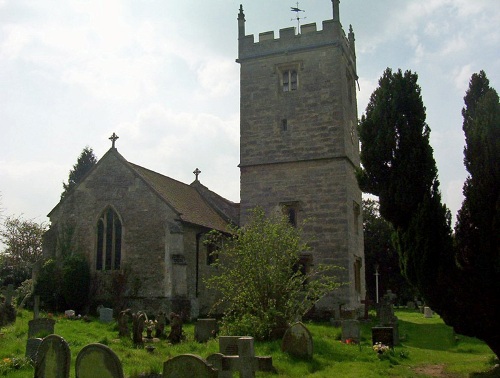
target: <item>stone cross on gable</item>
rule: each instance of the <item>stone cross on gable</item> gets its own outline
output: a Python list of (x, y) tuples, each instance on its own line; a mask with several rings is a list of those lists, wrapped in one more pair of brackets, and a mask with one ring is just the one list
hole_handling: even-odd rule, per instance
[(195, 173), (196, 181), (198, 181), (198, 177), (201, 172), (201, 169), (200, 171), (197, 167), (194, 172), (193, 170), (194, 175)]
[(118, 138), (119, 140), (119, 137), (113, 132), (112, 136), (108, 139), (112, 141), (112, 148), (115, 148), (115, 143)]

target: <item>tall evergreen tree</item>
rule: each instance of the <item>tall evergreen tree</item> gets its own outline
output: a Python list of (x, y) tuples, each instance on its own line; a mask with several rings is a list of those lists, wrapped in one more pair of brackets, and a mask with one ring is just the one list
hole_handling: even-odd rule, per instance
[(500, 308), (498, 235), (499, 183), (498, 167), (499, 131), (498, 95), (489, 87), (485, 74), (474, 75), (465, 99), (464, 128), (466, 135), (465, 163), (470, 175), (464, 187), (465, 202), (458, 216), (457, 243), (453, 239), (450, 213), (441, 201), (437, 171), (429, 141), (429, 129), (425, 122), (425, 112), (416, 75), (408, 71), (404, 74), (386, 69), (360, 123), (360, 137), (362, 145), (361, 160), (364, 168), (358, 171), (358, 180), (362, 189), (379, 196), (381, 215), (393, 224), (395, 231), (394, 241), (400, 257), (402, 273), (419, 291), (429, 305), (450, 325), (459, 333), (480, 338), (485, 341), (498, 356), (500, 352)]
[(77, 160), (77, 162), (70, 171), (69, 174), (68, 183), (63, 183), (63, 187), (64, 189), (61, 195), (61, 199), (78, 183), (81, 181), (81, 180), (90, 170), (97, 162), (98, 160), (93, 151), (88, 145), (82, 151), (80, 155)]

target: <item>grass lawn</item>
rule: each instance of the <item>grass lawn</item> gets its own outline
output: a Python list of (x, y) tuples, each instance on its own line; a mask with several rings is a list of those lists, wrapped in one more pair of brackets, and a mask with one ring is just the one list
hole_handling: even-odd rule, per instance
[[(371, 327), (376, 324), (375, 320), (362, 324), (362, 339), (359, 345), (340, 343), (340, 329), (325, 323), (306, 323), (314, 338), (314, 358), (310, 361), (301, 361), (281, 352), (279, 342), (255, 342), (256, 355), (271, 355), (276, 368), (280, 377), (411, 377), (470, 377), (483, 378), (500, 376), (500, 370), (488, 372), (498, 361), (488, 347), (479, 340), (462, 336), (455, 337), (450, 327), (446, 326), (438, 316), (428, 319), (418, 312), (405, 310), (395, 310), (399, 320), (399, 332), (402, 339), (401, 345), (395, 347), (394, 351), (380, 359), (371, 346)], [(56, 317), (55, 333), (63, 337), (69, 343), (71, 351), (71, 377), (74, 377), (74, 367), (77, 354), (85, 345), (95, 342), (106, 344), (114, 350), (124, 365), (125, 377), (136, 377), (143, 372), (152, 372), (161, 373), (164, 361), (173, 356), (185, 353), (197, 354), (205, 359), (209, 354), (218, 352), (218, 343), (215, 339), (204, 344), (194, 342), (194, 326), (191, 324), (183, 325), (187, 340), (181, 344), (173, 346), (164, 341), (154, 344), (156, 348), (152, 354), (143, 349), (134, 348), (130, 339), (118, 339), (118, 331), (115, 323), (105, 324), (94, 321), (89, 323)], [(24, 359), (29, 321), (32, 317), (32, 312), (20, 311), (14, 324), (0, 329), (0, 376), (17, 377), (33, 377), (35, 371)], [(257, 373), (257, 377), (271, 377), (276, 375), (268, 373)]]

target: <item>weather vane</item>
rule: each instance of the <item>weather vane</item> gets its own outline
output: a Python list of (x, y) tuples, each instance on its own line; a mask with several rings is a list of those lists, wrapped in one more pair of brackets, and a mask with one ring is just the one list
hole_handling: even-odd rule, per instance
[[(291, 7), (291, 11), (296, 13), (295, 21), (296, 19), (297, 23), (297, 33), (300, 33), (300, 20), (303, 19), (308, 18), (306, 17), (299, 17), (299, 13), (301, 12), (305, 12), (306, 11), (299, 8), (299, 4), (297, 1), (296, 6), (297, 7)], [(292, 22), (294, 19), (291, 19)]]

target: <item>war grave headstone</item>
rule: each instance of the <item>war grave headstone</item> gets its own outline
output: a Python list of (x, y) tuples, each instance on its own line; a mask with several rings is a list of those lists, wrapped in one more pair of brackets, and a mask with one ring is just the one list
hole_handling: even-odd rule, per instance
[(254, 341), (253, 337), (239, 337), (237, 343), (238, 355), (225, 355), (221, 353), (216, 353), (207, 357), (207, 361), (213, 365), (219, 372), (218, 378), (223, 378), (232, 377), (233, 372), (239, 372), (239, 376), (243, 378), (251, 378), (255, 377), (255, 372), (259, 371), (270, 372), (275, 372), (271, 356), (255, 356), (254, 345)]
[(216, 336), (217, 323), (216, 319), (198, 319), (195, 326), (195, 340), (201, 343), (203, 343)]
[(68, 378), (70, 371), (70, 350), (68, 344), (63, 338), (57, 335), (49, 335), (43, 339), (38, 349), (37, 357), (35, 365), (35, 371), (34, 378)]
[(433, 312), (430, 307), (426, 306), (424, 306), (424, 317), (427, 318), (432, 318), (433, 316)]
[(311, 359), (313, 356), (313, 341), (311, 333), (303, 323), (297, 322), (288, 328), (283, 337), (281, 345), (281, 350), (284, 352), (296, 357), (306, 359)]
[(31, 338), (27, 340), (25, 356), (34, 362), (36, 361), (36, 357), (37, 355), (38, 349), (43, 340), (42, 338)]
[(99, 320), (104, 323), (111, 323), (113, 320), (113, 309), (104, 307), (100, 307), (99, 309), (99, 313), (100, 317)]
[(163, 378), (217, 378), (218, 374), (217, 370), (210, 364), (198, 356), (191, 354), (185, 354), (176, 356), (164, 362), (163, 371)]
[(53, 334), (54, 332), (55, 320), (50, 318), (37, 318), (29, 321), (28, 324), (28, 338), (30, 339), (36, 337), (42, 336), (42, 337)]
[(358, 343), (360, 342), (360, 322), (357, 320), (350, 319), (342, 321), (341, 326), (341, 338), (342, 342), (347, 343), (351, 342)]
[(75, 378), (124, 378), (122, 365), (116, 354), (108, 347), (102, 344), (94, 343), (86, 346), (80, 351), (76, 359), (75, 370)]

